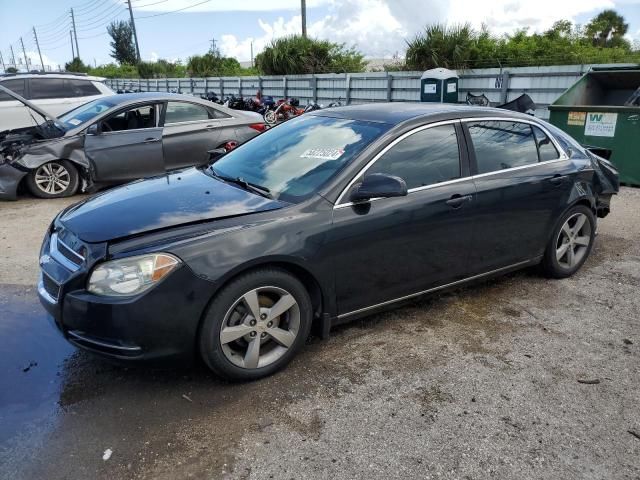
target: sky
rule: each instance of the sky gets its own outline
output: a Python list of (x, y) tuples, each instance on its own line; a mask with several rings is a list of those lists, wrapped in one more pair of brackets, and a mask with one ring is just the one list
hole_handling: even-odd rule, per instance
[[(402, 56), (407, 42), (428, 23), (443, 22), (451, 24), (468, 22), (477, 27), (484, 23), (495, 33), (508, 33), (526, 26), (530, 32), (546, 30), (558, 19), (567, 19), (576, 24), (584, 24), (603, 9), (614, 8), (625, 17), (629, 25), (628, 39), (640, 42), (640, 0), (483, 0), (307, 0), (307, 28), (310, 36), (355, 46), (369, 58), (390, 58), (397, 54)], [(143, 60), (163, 58), (170, 60), (185, 59), (191, 55), (204, 53), (210, 48), (212, 39), (223, 54), (244, 61), (251, 60), (251, 43), (255, 56), (273, 39), (281, 36), (301, 33), (300, 0), (132, 0), (141, 53)], [(21, 37), (30, 63), (40, 64), (33, 32), (34, 26), (39, 39), (44, 63), (55, 67), (71, 60), (69, 33), (71, 27), (70, 8), (74, 9), (80, 55), (86, 63), (102, 64), (112, 62), (106, 26), (112, 20), (130, 18), (125, 0), (0, 0), (0, 52), (5, 63), (11, 62), (11, 46), (17, 59), (23, 59)]]

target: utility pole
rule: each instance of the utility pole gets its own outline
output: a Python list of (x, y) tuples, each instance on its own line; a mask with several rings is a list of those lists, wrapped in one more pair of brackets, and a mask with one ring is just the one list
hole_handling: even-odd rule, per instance
[(215, 38), (212, 38), (211, 41), (211, 52), (215, 57), (216, 55), (216, 51), (215, 42), (216, 42)]
[(301, 0), (301, 11), (302, 31), (302, 35), (305, 39), (307, 37), (306, 16), (306, 0)]
[(36, 27), (33, 27), (33, 31), (36, 44), (40, 60), (42, 69), (43, 72), (45, 69), (45, 67), (43, 61), (37, 35), (35, 28)]
[(10, 45), (11, 54), (12, 60), (12, 64), (15, 69), (16, 67), (15, 55), (12, 44)]
[(75, 39), (75, 53), (76, 57), (80, 58), (79, 50), (77, 33), (76, 29), (75, 20), (73, 9), (73, 8), (70, 9), (72, 22), (73, 31), (73, 35)]
[(27, 56), (26, 53), (22, 37), (20, 37), (20, 42), (22, 47), (23, 55), (24, 57), (27, 70), (28, 72), (29, 70), (29, 61)]
[(70, 36), (70, 40), (72, 51), (72, 62), (75, 58), (75, 55), (73, 37), (73, 33), (71, 29), (69, 32)]
[(127, 0), (128, 8), (129, 9), (131, 25), (133, 33), (135, 43), (135, 47), (136, 51), (137, 61), (140, 62), (141, 60), (137, 34), (135, 24), (133, 13), (132, 11), (131, 0)]
[(0, 63), (2, 64), (3, 72), (6, 72), (6, 68), (3, 57), (1, 51), (0, 53)]
[(251, 67), (255, 66), (254, 65), (254, 61), (253, 48), (253, 40), (252, 40), (250, 45), (251, 47)]

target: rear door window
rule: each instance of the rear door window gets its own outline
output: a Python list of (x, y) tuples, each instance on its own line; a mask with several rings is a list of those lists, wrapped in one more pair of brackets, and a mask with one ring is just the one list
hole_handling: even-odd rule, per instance
[(488, 173), (538, 163), (538, 152), (532, 129), (529, 124), (515, 121), (483, 121), (481, 122), (469, 122), (468, 126), (475, 153), (478, 174)]
[(165, 125), (174, 123), (178, 123), (194, 121), (201, 121), (211, 119), (212, 116), (208, 109), (201, 105), (193, 104), (185, 102), (168, 102), (165, 115)]
[(74, 96), (70, 88), (65, 85), (65, 80), (58, 78), (33, 78), (29, 80), (30, 84), (30, 90), (31, 94), (30, 98), (35, 100), (40, 99), (67, 98)]
[[(21, 96), (25, 96), (25, 79), (12, 79), (0, 82), (0, 85), (8, 89)], [(15, 100), (14, 98), (4, 92), (0, 92), (0, 101), (6, 101)]]
[(458, 178), (461, 174), (458, 141), (454, 125), (450, 124), (430, 128), (419, 131), (400, 141), (385, 153), (366, 171), (365, 175), (373, 173), (383, 173), (400, 177), (406, 182), (408, 189), (426, 186)]

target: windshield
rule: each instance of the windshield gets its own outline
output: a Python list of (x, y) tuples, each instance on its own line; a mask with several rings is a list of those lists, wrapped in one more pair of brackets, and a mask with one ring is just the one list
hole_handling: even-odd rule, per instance
[(58, 117), (61, 123), (68, 129), (74, 128), (91, 121), (97, 115), (113, 107), (115, 103), (104, 98), (100, 98), (82, 105), (69, 111)]
[(238, 179), (268, 189), (272, 197), (288, 202), (296, 203), (309, 197), (361, 152), (364, 148), (388, 129), (390, 125), (384, 124), (311, 115), (302, 115), (262, 134), (224, 156), (210, 167), (215, 174), (222, 177)]

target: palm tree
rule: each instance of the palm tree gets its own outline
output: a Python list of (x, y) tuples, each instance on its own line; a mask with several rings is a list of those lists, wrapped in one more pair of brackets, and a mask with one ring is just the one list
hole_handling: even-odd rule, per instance
[(627, 33), (629, 25), (624, 21), (624, 17), (618, 14), (615, 10), (607, 9), (600, 13), (589, 22), (586, 27), (586, 35), (593, 40), (594, 45), (605, 47), (610, 45), (623, 37)]

